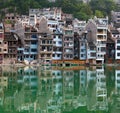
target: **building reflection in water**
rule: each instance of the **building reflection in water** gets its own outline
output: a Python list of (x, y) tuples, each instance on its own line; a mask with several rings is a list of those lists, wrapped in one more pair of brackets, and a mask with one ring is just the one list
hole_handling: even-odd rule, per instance
[[(69, 112), (73, 113), (76, 112), (82, 113), (84, 108), (84, 112), (87, 113), (94, 111), (95, 112), (99, 111), (109, 113), (119, 113), (120, 107), (120, 70), (118, 69), (113, 69), (113, 71), (109, 70), (109, 68), (101, 66), (97, 66), (99, 67), (89, 67), (91, 68), (85, 67), (84, 69), (76, 70), (62, 69), (60, 70), (48, 68), (40, 68), (42, 67), (36, 68), (31, 67), (19, 68), (9, 68), (1, 67), (0, 70), (0, 113), (12, 112), (33, 113), (62, 113)], [(111, 86), (109, 85), (111, 84), (115, 84), (116, 85)], [(110, 81), (110, 78), (112, 78), (112, 81)]]

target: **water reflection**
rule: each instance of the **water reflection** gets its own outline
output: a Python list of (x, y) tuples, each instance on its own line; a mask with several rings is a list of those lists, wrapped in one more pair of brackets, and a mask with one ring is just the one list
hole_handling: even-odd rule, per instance
[(52, 69), (52, 67), (48, 68), (49, 67), (41, 67), (37, 68), (31, 67), (20, 68), (10, 67), (1, 67), (0, 70), (0, 113), (119, 113), (120, 107), (120, 71), (119, 67), (115, 68), (116, 67), (103, 67), (99, 66), (101, 67), (85, 67), (78, 70), (60, 69)]

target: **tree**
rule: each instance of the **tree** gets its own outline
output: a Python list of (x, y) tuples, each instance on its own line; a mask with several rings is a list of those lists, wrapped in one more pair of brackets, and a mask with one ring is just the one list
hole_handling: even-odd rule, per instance
[(113, 0), (91, 0), (90, 3), (89, 3), (94, 14), (95, 14), (96, 9), (97, 10), (102, 12), (104, 16), (108, 15), (109, 16), (112, 10), (114, 10), (118, 7)]
[(95, 16), (101, 18), (105, 17), (104, 16), (102, 12), (98, 10), (95, 10)]

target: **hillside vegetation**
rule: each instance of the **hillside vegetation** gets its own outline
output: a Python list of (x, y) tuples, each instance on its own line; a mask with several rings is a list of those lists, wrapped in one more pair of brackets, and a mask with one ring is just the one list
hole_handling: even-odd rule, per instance
[(46, 0), (0, 0), (0, 10), (1, 18), (3, 18), (6, 12), (7, 13), (12, 13), (10, 12), (14, 13), (23, 14), (28, 14), (29, 8), (36, 8), (53, 7), (61, 7), (63, 11), (63, 12), (67, 13), (71, 13), (72, 14), (79, 19), (86, 20), (91, 17), (95, 15), (98, 17), (103, 17), (107, 15), (109, 16), (112, 9), (113, 10), (119, 10), (119, 6), (114, 3), (113, 0), (91, 0), (91, 2), (87, 4), (81, 2), (77, 0), (58, 0), (54, 3), (51, 3)]

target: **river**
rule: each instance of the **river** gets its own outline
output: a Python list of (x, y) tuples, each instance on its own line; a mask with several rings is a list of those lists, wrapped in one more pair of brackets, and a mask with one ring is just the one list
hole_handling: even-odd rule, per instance
[(73, 68), (67, 68), (45, 67), (14, 67), (10, 66), (12, 67), (0, 67), (0, 113), (119, 113), (120, 109), (120, 67), (108, 67), (104, 66), (84, 67), (79, 67), (79, 69)]

